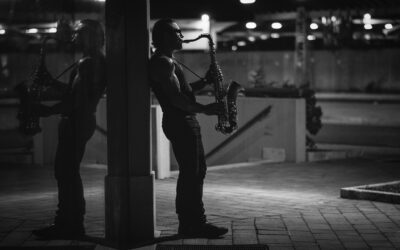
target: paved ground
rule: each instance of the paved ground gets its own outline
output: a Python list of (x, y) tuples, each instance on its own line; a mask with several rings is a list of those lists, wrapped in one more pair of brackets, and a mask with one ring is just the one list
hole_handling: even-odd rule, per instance
[[(396, 180), (400, 179), (399, 158), (370, 156), (358, 159), (298, 164), (269, 164), (231, 169), (209, 171), (205, 186), (205, 203), (209, 221), (226, 226), (230, 229), (228, 235), (221, 239), (178, 239), (167, 241), (168, 237), (176, 234), (178, 225), (174, 210), (174, 202), (176, 177), (156, 181), (157, 203), (157, 229), (161, 230), (162, 244), (226, 244), (230, 245), (251, 244), (265, 244), (272, 249), (400, 249), (400, 205), (396, 205), (377, 202), (349, 200), (339, 198), (339, 189), (343, 187)], [(34, 166), (2, 164), (0, 170), (0, 247), (11, 246), (58, 246), (95, 245), (95, 243), (72, 241), (39, 241), (31, 234), (31, 230), (42, 226), (51, 221), (56, 204), (56, 191), (51, 168)], [(103, 182), (106, 171), (101, 169), (83, 168), (82, 173), (85, 186), (85, 193), (87, 204), (86, 226), (88, 235), (100, 238), (104, 236), (104, 192)], [(97, 244), (97, 249), (102, 249), (101, 245)]]

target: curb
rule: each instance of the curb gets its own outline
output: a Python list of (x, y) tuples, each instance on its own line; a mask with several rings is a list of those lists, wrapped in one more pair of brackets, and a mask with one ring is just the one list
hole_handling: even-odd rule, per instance
[[(207, 172), (212, 171), (222, 170), (236, 168), (244, 167), (248, 167), (260, 165), (268, 163), (282, 163), (282, 161), (276, 160), (271, 160), (267, 159), (269, 160), (264, 160), (249, 162), (244, 162), (228, 164), (220, 165), (211, 165), (207, 167)], [(179, 174), (179, 170), (170, 170), (171, 176), (176, 176)]]
[(400, 204), (400, 193), (385, 192), (383, 191), (369, 190), (365, 188), (372, 187), (376, 187), (389, 185), (398, 184), (400, 183), (400, 181), (392, 181), (394, 182), (390, 182), (374, 184), (342, 188), (340, 191), (340, 197), (348, 199), (367, 200), (383, 202), (396, 204)]
[(307, 158), (307, 162), (314, 162), (332, 160), (344, 159), (361, 157), (364, 156), (364, 152), (361, 150), (343, 150), (331, 149), (333, 150), (325, 149), (327, 150), (308, 151), (306, 156)]

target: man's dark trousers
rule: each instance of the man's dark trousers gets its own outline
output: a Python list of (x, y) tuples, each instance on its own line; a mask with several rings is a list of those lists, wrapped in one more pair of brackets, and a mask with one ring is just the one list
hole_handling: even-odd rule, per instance
[(85, 150), (86, 143), (90, 139), (94, 132), (96, 123), (95, 116), (91, 115), (82, 120), (71, 117), (63, 117), (59, 123), (58, 134), (58, 143), (55, 162), (55, 175), (58, 186), (58, 208), (55, 219), (55, 224), (60, 226), (73, 228), (83, 226), (83, 223), (85, 211), (85, 203), (83, 187), (80, 172), (80, 166)]
[(194, 115), (175, 115), (164, 113), (163, 120), (163, 130), (166, 136), (170, 140), (176, 158), (179, 165), (179, 175), (177, 183), (176, 210), (179, 220), (181, 226), (192, 226), (206, 222), (204, 206), (202, 199), (203, 195), (203, 185), (207, 167), (206, 165), (199, 123)]

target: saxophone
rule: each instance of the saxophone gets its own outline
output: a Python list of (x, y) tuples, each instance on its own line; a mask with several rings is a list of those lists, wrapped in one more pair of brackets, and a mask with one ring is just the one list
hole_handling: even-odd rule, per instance
[(37, 66), (34, 70), (29, 80), (23, 82), (16, 87), (17, 93), (18, 91), (20, 101), (18, 114), (17, 119), (18, 117), (20, 123), (19, 126), (20, 131), (27, 135), (34, 135), (41, 132), (39, 121), (39, 117), (36, 112), (35, 107), (38, 107), (42, 99), (42, 94), (45, 89), (52, 83), (53, 79), (47, 69), (45, 63), (45, 44), (49, 38), (45, 38), (42, 42), (40, 53), (39, 61)]
[(238, 93), (243, 90), (242, 86), (238, 83), (234, 81), (231, 82), (226, 89), (223, 85), (223, 75), (219, 65), (216, 59), (216, 52), (215, 45), (210, 34), (205, 33), (201, 35), (194, 39), (185, 40), (181, 41), (184, 43), (188, 43), (196, 41), (202, 38), (206, 38), (208, 39), (210, 59), (211, 60), (210, 67), (210, 74), (212, 79), (215, 95), (216, 103), (222, 103), (224, 107), (225, 112), (218, 116), (218, 122), (215, 127), (216, 130), (224, 134), (229, 134), (237, 129), (237, 108), (236, 101)]
[(69, 66), (60, 74), (57, 77), (53, 78), (46, 68), (46, 44), (48, 40), (52, 39), (62, 44), (66, 45), (72, 43), (71, 39), (72, 37), (72, 29), (69, 24), (69, 20), (63, 19), (57, 21), (57, 31), (55, 36), (45, 36), (42, 41), (41, 46), (39, 60), (36, 67), (28, 80), (24, 81), (16, 86), (16, 90), (19, 96), (19, 109), (17, 117), (19, 121), (19, 128), (21, 132), (27, 135), (34, 135), (41, 132), (39, 116), (35, 108), (39, 106), (42, 100), (42, 96), (45, 90), (53, 85), (54, 81), (58, 79), (77, 64), (77, 62), (75, 62)]

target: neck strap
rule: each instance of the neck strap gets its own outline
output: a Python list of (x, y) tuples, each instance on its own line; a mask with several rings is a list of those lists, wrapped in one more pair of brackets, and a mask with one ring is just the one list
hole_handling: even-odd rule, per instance
[(205, 79), (197, 74), (187, 66), (176, 59), (177, 58), (172, 57), (172, 59), (185, 68), (189, 71), (194, 75), (200, 79), (200, 80), (204, 81)]

